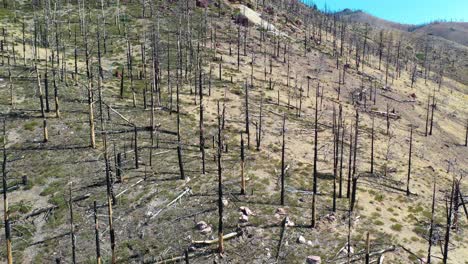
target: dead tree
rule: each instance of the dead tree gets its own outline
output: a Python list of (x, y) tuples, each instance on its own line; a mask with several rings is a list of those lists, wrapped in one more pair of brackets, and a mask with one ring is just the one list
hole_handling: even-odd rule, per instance
[(425, 134), (426, 138), (428, 135), (428, 128), (429, 122), (430, 106), (430, 101), (431, 97), (429, 96), (428, 95), (428, 100), (426, 114), (425, 132)]
[(69, 190), (69, 201), (68, 201), (70, 217), (70, 232), (72, 248), (72, 263), (75, 264), (76, 262), (76, 241), (74, 223), (73, 210), (73, 206), (72, 201), (73, 203), (72, 194), (72, 184), (70, 181)]
[(468, 146), (468, 121), (467, 119), (466, 128), (465, 142), (465, 146)]
[(241, 132), (241, 143), (240, 141), (241, 147), (240, 151), (241, 165), (240, 167), (241, 171), (241, 190), (240, 194), (243, 195), (245, 195), (245, 170), (245, 152), (243, 135)]
[(411, 126), (410, 131), (410, 139), (409, 154), (408, 169), (407, 180), (407, 184), (406, 195), (409, 196), (410, 194), (410, 184), (411, 172), (412, 154), (413, 135), (413, 126)]
[(343, 197), (343, 189), (343, 169), (344, 151), (344, 146), (345, 132), (345, 128), (343, 120), (341, 121), (342, 125), (340, 152), (340, 159), (339, 178), (339, 190), (338, 197), (341, 198)]
[(350, 133), (350, 141), (348, 165), (348, 170), (347, 185), (347, 189), (346, 198), (350, 198), (351, 188), (351, 184), (352, 166), (353, 148), (353, 131), (352, 126), (351, 124)]
[(433, 95), (432, 100), (433, 98), (431, 108), (431, 115), (430, 126), (429, 135), (432, 135), (433, 129), (434, 116), (434, 112), (436, 107), (435, 95)]
[(93, 213), (95, 225), (95, 234), (96, 252), (96, 262), (97, 264), (101, 264), (100, 244), (99, 235), (99, 227), (97, 213), (97, 205), (96, 201), (94, 201), (93, 205), (93, 209), (94, 215)]
[(107, 135), (105, 131), (103, 135), (104, 148), (103, 153), (104, 151), (104, 156), (106, 176), (107, 205), (108, 209), (108, 221), (110, 238), (111, 254), (111, 263), (114, 264), (116, 263), (115, 242), (115, 232), (113, 224), (113, 212), (112, 205), (115, 204), (115, 197), (113, 192), (112, 181), (110, 170), (107, 147)]
[(453, 202), (455, 181), (454, 181), (451, 188), (450, 197), (446, 198), (446, 226), (444, 243), (443, 258), (443, 263), (446, 264), (448, 260), (448, 256), (450, 237), (450, 232), (452, 225), (452, 224)]
[(259, 151), (260, 151), (261, 142), (262, 138), (262, 126), (263, 116), (262, 118), (263, 110), (263, 94), (261, 97), (259, 112), (259, 120), (257, 125), (256, 134), (256, 150)]
[(94, 115), (94, 103), (93, 96), (92, 85), (91, 81), (88, 81), (87, 89), (88, 93), (88, 112), (90, 132), (90, 145), (93, 149), (94, 148), (96, 147), (95, 138), (95, 134)]
[(370, 236), (369, 232), (367, 232), (366, 239), (366, 250), (365, 259), (365, 263), (368, 264), (370, 263)]
[(314, 131), (315, 129), (314, 138), (314, 156), (313, 167), (314, 165), (313, 174), (313, 193), (316, 194), (317, 190), (317, 186), (318, 172), (317, 168), (318, 152), (318, 105), (319, 89), (320, 87), (319, 82), (317, 85), (315, 103), (315, 116)]
[(370, 169), (372, 176), (374, 173), (374, 137), (375, 131), (374, 127), (375, 123), (374, 117), (372, 117), (372, 121), (371, 138), (371, 171)]
[(337, 196), (336, 189), (337, 172), (338, 160), (338, 140), (339, 130), (336, 117), (336, 109), (334, 105), (333, 112), (333, 124), (332, 128), (333, 140), (333, 192), (332, 207), (332, 211), (336, 213), (336, 194)]
[(218, 140), (217, 156), (218, 178), (218, 251), (221, 256), (224, 252), (223, 223), (223, 213), (224, 207), (223, 200), (222, 177), (222, 151), (223, 147), (222, 136), (222, 130), (220, 110), (219, 101), (218, 102)]
[(250, 138), (249, 113), (249, 99), (248, 88), (247, 79), (245, 82), (245, 132), (247, 135), (247, 148), (250, 149)]
[(285, 183), (285, 131), (286, 133), (285, 127), (286, 119), (286, 115), (284, 112), (283, 116), (282, 133), (282, 145), (281, 164), (281, 205), (284, 206)]
[(427, 264), (430, 264), (431, 262), (431, 253), (432, 243), (434, 224), (435, 205), (436, 193), (436, 181), (434, 176), (433, 192), (432, 197), (431, 216), (429, 233), (428, 242), (428, 249)]
[(9, 215), (8, 199), (7, 195), (8, 191), (7, 178), (7, 163), (6, 140), (6, 123), (4, 119), (3, 126), (3, 151), (2, 174), (3, 195), (4, 203), (4, 223), (6, 242), (7, 263), (12, 264), (13, 262), (11, 242), (11, 229)]

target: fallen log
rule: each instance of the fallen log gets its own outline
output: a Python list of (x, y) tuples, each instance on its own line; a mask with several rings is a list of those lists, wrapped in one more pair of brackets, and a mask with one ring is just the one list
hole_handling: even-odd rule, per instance
[[(392, 246), (386, 249), (383, 249), (379, 251), (372, 252), (368, 255), (371, 257), (381, 255), (385, 253), (395, 251), (397, 247), (394, 245), (392, 245)], [(365, 252), (354, 255), (353, 258), (352, 256), (349, 262), (348, 261), (340, 263), (341, 264), (345, 264), (351, 262), (355, 262), (361, 260), (365, 258)]]
[(191, 188), (187, 187), (186, 187), (184, 191), (180, 194), (173, 200), (162, 208), (158, 210), (155, 214), (150, 217), (150, 219), (152, 219), (159, 215), (163, 210), (169, 207), (180, 199), (186, 194), (191, 192)]
[(66, 232), (68, 233), (65, 233), (51, 237), (47, 238), (43, 240), (37, 241), (30, 244), (28, 245), (30, 246), (42, 244), (48, 241), (53, 240), (64, 237), (70, 235), (70, 232)]
[[(26, 219), (39, 215), (43, 213), (49, 212), (51, 211), (59, 208), (59, 206), (55, 205), (53, 206), (47, 207), (45, 208), (37, 209), (31, 213), (25, 216), (24, 219)], [(92, 195), (90, 194), (89, 193), (84, 195), (76, 197), (72, 200), (72, 202), (76, 202), (81, 201), (87, 199)]]
[(115, 196), (117, 198), (126, 192), (130, 189), (134, 187), (140, 183), (144, 181), (144, 179), (141, 179), (135, 183), (128, 188), (122, 191)]
[(398, 119), (401, 117), (398, 114), (392, 113), (389, 112), (389, 113), (381, 111), (380, 111), (371, 110), (367, 112), (373, 114), (386, 117), (388, 116), (390, 118), (394, 119)]
[(282, 229), (279, 243), (276, 258), (277, 263), (279, 258), (280, 257), (280, 253), (282, 248), (283, 241), (285, 236), (286, 228), (287, 218), (286, 216), (283, 220), (282, 225)]
[[(211, 240), (204, 240), (196, 241), (192, 240), (192, 244), (197, 245), (209, 245), (218, 243), (218, 238)], [(231, 239), (238, 236), (242, 235), (242, 231), (237, 231), (239, 232), (234, 232), (227, 234), (223, 236), (223, 240), (226, 240)]]

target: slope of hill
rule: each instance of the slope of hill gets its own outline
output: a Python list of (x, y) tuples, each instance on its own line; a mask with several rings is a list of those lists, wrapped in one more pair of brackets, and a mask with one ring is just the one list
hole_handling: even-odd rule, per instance
[(421, 26), (413, 27), (415, 28), (409, 27), (408, 31), (412, 32), (419, 33), (423, 35), (427, 35), (436, 36), (458, 43), (462, 45), (468, 46), (468, 22), (435, 22), (427, 24)]
[(295, 263), (334, 263), (363, 263), (367, 250), (370, 263), (421, 263), (429, 255), (438, 260), (446, 257), (448, 264), (459, 264), (468, 258), (467, 220), (463, 206), (467, 199), (468, 147), (464, 145), (468, 115), (468, 86), (447, 77), (440, 83), (435, 67), (428, 69), (427, 78), (405, 45), (399, 55), (385, 51), (382, 64), (377, 52), (364, 54), (356, 49), (363, 39), (375, 51), (375, 40), (363, 38), (358, 24), (348, 27), (342, 42), (332, 27), (334, 19), (293, 1), (276, 0), (266, 1), (57, 1), (24, 1), (0, 10), (5, 27), (0, 72), (0, 112), (2, 119), (2, 165), (4, 206), (0, 210), (6, 221), (1, 223), (0, 262), (13, 258), (13, 263)]
[(376, 17), (372, 15), (361, 10), (355, 10), (345, 9), (336, 13), (336, 14), (342, 18), (346, 20), (352, 20), (350, 21), (366, 24), (366, 23), (378, 29), (389, 29), (406, 31), (412, 26), (410, 25), (402, 24), (393, 22)]
[(376, 28), (390, 30), (398, 30), (418, 33), (422, 35), (429, 35), (444, 38), (444, 39), (458, 43), (462, 45), (468, 46), (468, 22), (434, 22), (418, 25), (401, 24), (379, 18), (372, 15), (361, 10), (354, 11), (349, 9), (344, 10), (336, 13), (340, 17), (364, 24), (367, 23)]

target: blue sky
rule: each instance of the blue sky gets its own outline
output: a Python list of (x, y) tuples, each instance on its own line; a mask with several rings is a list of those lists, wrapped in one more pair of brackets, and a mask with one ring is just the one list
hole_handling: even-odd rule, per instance
[(356, 9), (360, 9), (380, 18), (400, 23), (415, 24), (419, 24), (428, 22), (439, 19), (452, 20), (468, 22), (468, 0), (301, 0), (306, 3), (315, 3), (319, 9), (323, 10), (326, 4), (328, 10), (335, 11), (341, 10), (345, 8)]

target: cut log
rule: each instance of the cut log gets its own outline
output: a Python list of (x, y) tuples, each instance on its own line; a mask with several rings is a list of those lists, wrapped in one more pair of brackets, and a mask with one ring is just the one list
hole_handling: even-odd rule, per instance
[[(217, 239), (210, 240), (192, 241), (192, 244), (197, 245), (206, 245), (217, 244), (218, 242), (218, 238), (215, 238)], [(242, 231), (237, 231), (239, 232), (234, 232), (227, 234), (223, 236), (223, 240), (226, 240), (231, 239), (238, 236), (242, 235)]]
[[(56, 209), (60, 207), (55, 205), (49, 207), (38, 209), (29, 214), (24, 217), (24, 219), (26, 219), (42, 214)], [(81, 196), (75, 197), (72, 201), (72, 202), (76, 202), (81, 201), (87, 199), (92, 195), (90, 194), (86, 194)]]

